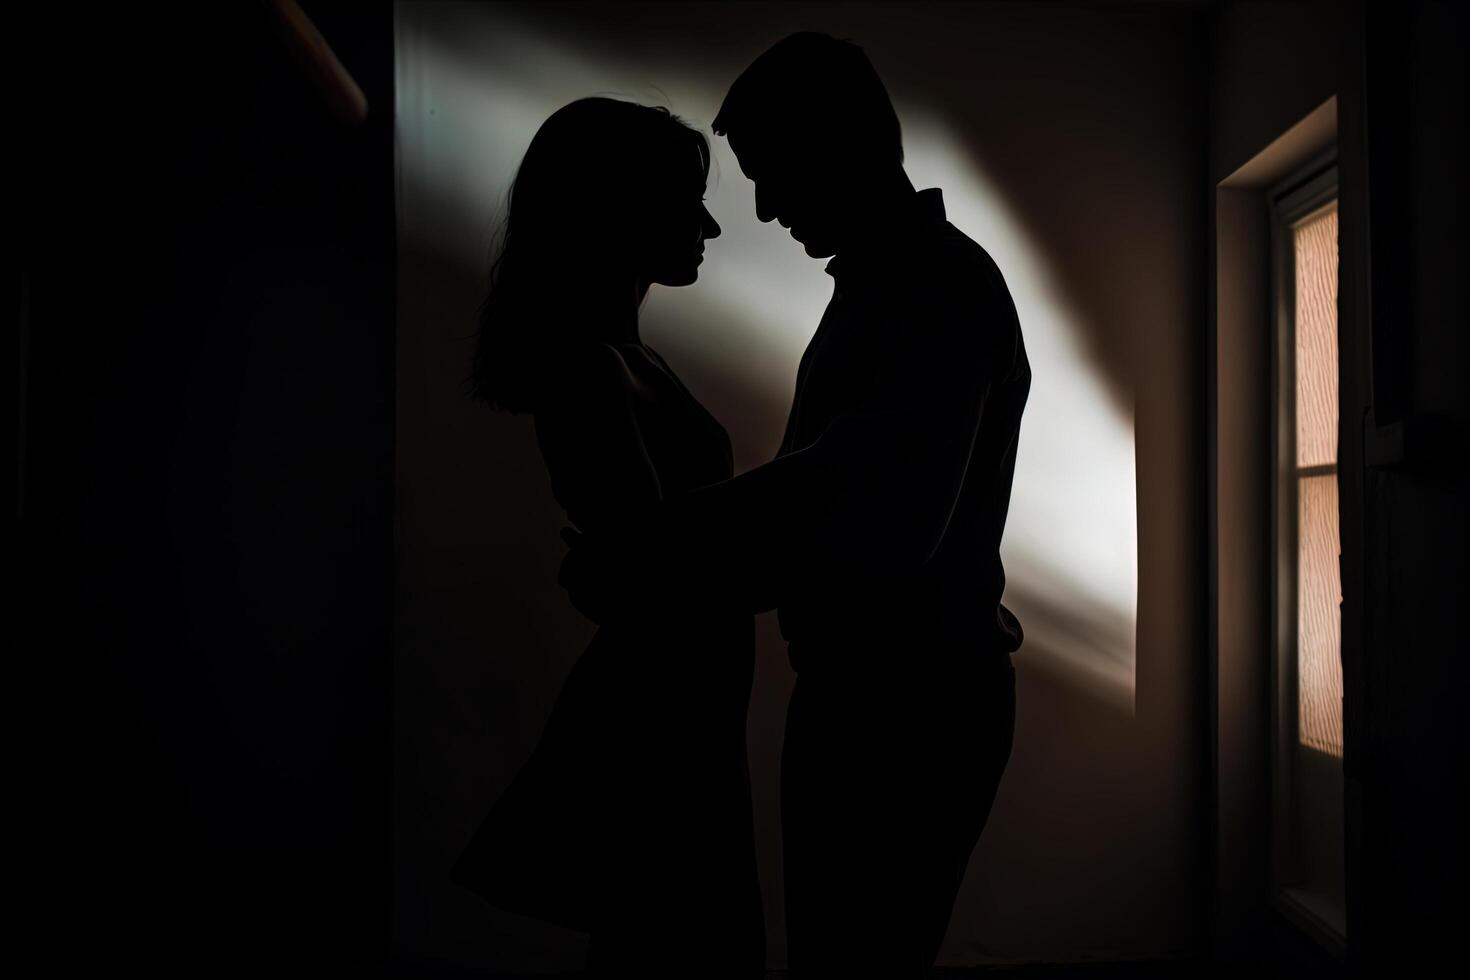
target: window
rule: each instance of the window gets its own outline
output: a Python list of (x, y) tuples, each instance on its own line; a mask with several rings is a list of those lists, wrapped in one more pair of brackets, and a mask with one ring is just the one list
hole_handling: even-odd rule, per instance
[(1337, 337), (1338, 252), (1337, 172), (1329, 157), (1300, 173), (1270, 194), (1275, 255), (1276, 331), (1275, 357), (1275, 502), (1273, 526), (1275, 569), (1273, 780), (1275, 894), (1278, 908), (1328, 946), (1341, 951), (1345, 934), (1343, 741), (1337, 450), (1339, 369)]

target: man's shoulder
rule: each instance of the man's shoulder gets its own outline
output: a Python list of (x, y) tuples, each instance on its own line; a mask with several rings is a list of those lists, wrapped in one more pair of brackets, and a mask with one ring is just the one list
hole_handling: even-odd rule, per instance
[(933, 225), (915, 239), (905, 257), (906, 273), (903, 277), (906, 290), (913, 301), (923, 305), (938, 303), (957, 312), (969, 311), (995, 326), (1014, 324), (1017, 318), (1013, 300), (1001, 269), (986, 249), (946, 220)]
[(995, 287), (1005, 290), (1005, 281), (998, 265), (988, 251), (976, 241), (946, 220), (923, 237), (916, 256), (923, 264), (927, 277), (947, 284)]
[[(943, 336), (953, 342), (982, 344), (991, 356), (1015, 368), (1019, 358), (1024, 359), (1018, 312), (999, 266), (984, 247), (947, 221), (930, 226), (908, 255), (909, 310), (943, 314), (921, 318), (938, 328), (942, 325)], [(905, 329), (913, 329), (910, 320)]]

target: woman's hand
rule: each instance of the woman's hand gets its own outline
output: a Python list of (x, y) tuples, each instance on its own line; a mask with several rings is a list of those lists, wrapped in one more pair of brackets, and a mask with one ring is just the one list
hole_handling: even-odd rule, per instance
[(604, 534), (587, 535), (570, 526), (560, 532), (569, 549), (560, 566), (558, 580), (576, 609), (593, 623), (603, 624), (651, 609), (670, 600), (674, 591), (667, 570), (643, 567), (634, 560), (638, 553), (635, 541), (618, 542)]
[(595, 623), (602, 624), (606, 619), (606, 607), (599, 602), (603, 595), (601, 580), (604, 576), (599, 566), (601, 560), (596, 543), (588, 544), (583, 533), (572, 527), (564, 527), (559, 534), (569, 549), (561, 563), (557, 581), (567, 593), (572, 604), (581, 614)]

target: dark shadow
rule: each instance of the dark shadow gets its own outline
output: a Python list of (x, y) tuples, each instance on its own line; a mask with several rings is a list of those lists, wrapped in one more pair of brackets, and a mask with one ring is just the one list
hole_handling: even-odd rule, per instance
[(44, 78), (18, 107), (24, 171), (15, 234), (29, 282), (25, 494), (18, 530), (22, 593), (15, 690), (26, 782), (14, 808), (21, 821), (20, 949), (89, 972), (133, 960), (162, 976), (269, 972), (271, 963), (324, 972), (387, 955), (392, 607), (394, 247), (391, 10), (321, 9), (316, 21), (377, 110), (360, 129), (339, 127), (281, 44), (262, 5), (218, 5), (187, 15), (188, 44), (177, 44), (177, 10), (28, 8), (20, 14), (18, 77)]

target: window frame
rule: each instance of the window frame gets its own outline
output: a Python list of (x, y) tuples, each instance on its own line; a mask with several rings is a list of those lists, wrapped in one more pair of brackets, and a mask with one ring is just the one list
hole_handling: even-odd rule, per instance
[[(1315, 157), (1266, 193), (1271, 245), (1272, 342), (1271, 347), (1271, 423), (1270, 592), (1271, 625), (1270, 716), (1272, 837), (1271, 846), (1271, 906), (1337, 957), (1346, 956), (1346, 936), (1299, 897), (1294, 885), (1303, 878), (1297, 837), (1299, 801), (1295, 754), (1299, 734), (1298, 617), (1298, 489), (1301, 476), (1297, 462), (1296, 425), (1296, 276), (1293, 226), (1340, 200), (1336, 146)], [(1341, 386), (1341, 336), (1339, 331), (1339, 382)], [(1340, 450), (1334, 468), (1340, 479)]]

